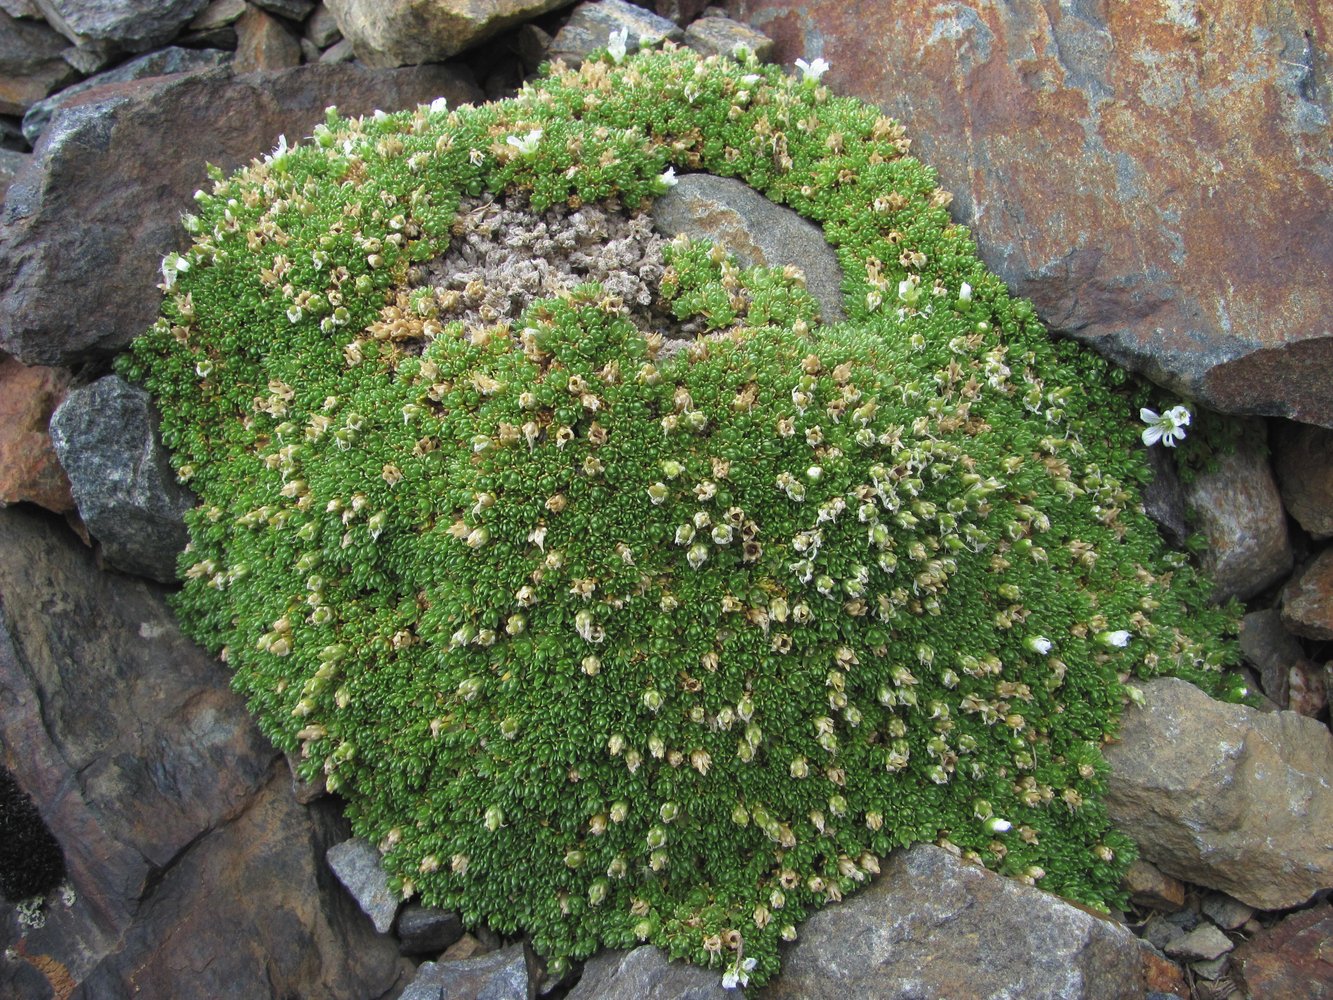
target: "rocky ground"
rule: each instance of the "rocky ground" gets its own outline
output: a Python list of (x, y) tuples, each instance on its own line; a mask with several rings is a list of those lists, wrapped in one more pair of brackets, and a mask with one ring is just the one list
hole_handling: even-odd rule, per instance
[[(892, 855), (875, 885), (807, 921), (765, 997), (1332, 997), (1333, 751), (1327, 696), (1333, 669), (1333, 344), (1327, 328), (1333, 174), (1328, 171), (1330, 24), (1312, 4), (1222, 0), (1206, 16), (1191, 3), (898, 5), (869, 31), (844, 4), (741, 0), (705, 12), (700, 1), (439, 3), (466, 13), (423, 26), (400, 0), (187, 0), (0, 0), (0, 299), (0, 568), (0, 730), (7, 778), (0, 783), (0, 862), (27, 873), (52, 869), (48, 830), (64, 853), (62, 887), (0, 908), (0, 994), (21, 997), (482, 997), (722, 997), (717, 973), (671, 963), (651, 948), (596, 956), (576, 978), (550, 983), (525, 945), (388, 896), (375, 849), (351, 839), (335, 798), (298, 784), (228, 689), (226, 668), (181, 637), (165, 604), (190, 502), (164, 462), (147, 396), (108, 373), (108, 360), (155, 317), (159, 259), (183, 239), (176, 221), (211, 162), (228, 171), (288, 138), (306, 135), (330, 103), (348, 114), (504, 96), (548, 57), (577, 61), (621, 27), (722, 53), (741, 40), (771, 59), (829, 58), (832, 88), (870, 100), (903, 120), (996, 272), (1036, 302), (1046, 322), (1215, 411), (1234, 444), (1212, 469), (1178, 469), (1162, 448), (1147, 505), (1171, 539), (1199, 532), (1219, 596), (1247, 602), (1241, 642), (1259, 709), (1218, 704), (1182, 681), (1153, 681), (1110, 748), (1112, 817), (1142, 848), (1128, 881), (1132, 907), (1108, 920), (924, 845)], [(838, 309), (830, 249), (775, 205), (704, 179), (681, 183), (655, 213), (659, 230), (707, 235), (762, 262), (802, 265), (824, 309)], [(32, 879), (3, 882), (17, 897)]]

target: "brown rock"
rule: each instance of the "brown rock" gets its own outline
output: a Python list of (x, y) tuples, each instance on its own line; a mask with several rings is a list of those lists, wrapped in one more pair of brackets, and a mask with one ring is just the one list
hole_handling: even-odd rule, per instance
[(1187, 999), (1191, 996), (1183, 971), (1177, 964), (1159, 953), (1151, 945), (1141, 941), (1141, 951), (1146, 992), (1172, 995)]
[(256, 7), (250, 7), (236, 23), (237, 47), (233, 65), (234, 73), (246, 73), (260, 71), (277, 71), (301, 65), (302, 54), (299, 40), (275, 17)]
[(1309, 717), (1317, 717), (1328, 704), (1327, 684), (1324, 671), (1309, 660), (1305, 660), (1291, 668), (1289, 675), (1289, 706), (1291, 710)]
[(273, 147), (278, 135), (306, 136), (330, 103), (350, 115), (415, 106), (443, 95), (454, 105), (476, 99), (478, 91), (463, 75), (443, 65), (383, 73), (352, 65), (320, 65), (256, 77), (232, 77), (227, 70), (119, 84), (84, 96), (84, 103), (63, 109), (50, 124), (33, 160), (10, 188), (0, 229), (0, 347), (29, 364), (68, 363), (118, 350), (154, 321), (160, 300), (155, 290), (161, 256), (186, 244), (178, 220), (205, 176), (206, 162), (231, 170)]
[(1325, 551), (1283, 590), (1281, 615), (1283, 624), (1292, 632), (1306, 638), (1318, 640), (1333, 640), (1333, 548)]
[(1111, 821), (1137, 842), (1143, 856), (1163, 871), (1180, 879), (1220, 890), (1258, 909), (1278, 909), (1302, 904), (1318, 891), (1333, 886), (1333, 846), (1326, 832), (1333, 827), (1333, 735), (1321, 722), (1290, 712), (1267, 713), (1215, 701), (1194, 686), (1177, 679), (1159, 679), (1144, 683), (1145, 707), (1125, 710), (1119, 740), (1103, 750), (1111, 771), (1108, 781), (1107, 808)]
[(732, 56), (736, 45), (742, 44), (748, 47), (760, 61), (770, 61), (775, 45), (767, 36), (744, 24), (725, 17), (706, 17), (695, 21), (685, 29), (684, 44), (704, 55)]
[(65, 370), (43, 367), (26, 367), (14, 359), (0, 355), (0, 504), (31, 502), (58, 513), (73, 511), (74, 503), (69, 482), (57, 459), (47, 427), (52, 413), (63, 399), (72, 376)]
[(572, 2), (568, 0), (434, 0), (428, 4), (416, 0), (328, 0), (326, 6), (334, 16), (344, 38), (350, 42), (360, 62), (373, 67), (394, 67), (441, 61), (524, 21)]
[(1186, 502), (1198, 518), (1200, 530), (1209, 544), (1202, 556), (1203, 565), (1215, 582), (1213, 599), (1222, 602), (1234, 596), (1245, 600), (1284, 578), (1291, 568), (1293, 557), (1281, 502), (1269, 465), (1260, 445), (1243, 436), (1231, 454), (1218, 455), (1218, 469), (1201, 473), (1185, 487)]
[(69, 47), (67, 40), (44, 24), (16, 20), (0, 10), (0, 114), (21, 116), (32, 105), (46, 97), (54, 90), (77, 76), (76, 71), (61, 56)]
[(1221, 411), (1284, 415), (1333, 427), (1333, 351), (1327, 277), (1333, 270), (1333, 218), (1327, 140), (1333, 93), (1324, 79), (1333, 27), (1328, 6), (1312, 0), (1220, 0), (1213, 4), (1020, 1), (1002, 3), (877, 5), (868, 25), (865, 5), (776, 0), (728, 0), (727, 11), (776, 39), (780, 62), (821, 56), (832, 62), (827, 81), (834, 91), (867, 99), (903, 122), (954, 198), (956, 217), (978, 238), (984, 260), (1021, 294), (1034, 300), (1043, 319), (1157, 381)]
[(1179, 880), (1165, 874), (1144, 859), (1136, 859), (1125, 874), (1123, 886), (1130, 894), (1131, 900), (1136, 905), (1172, 913), (1185, 905), (1185, 887)]
[(1286, 422), (1275, 422), (1277, 426), (1273, 435), (1274, 466), (1285, 507), (1301, 526), (1316, 539), (1333, 538), (1333, 431), (1323, 428)]
[(1333, 939), (1333, 907), (1321, 905), (1311, 909), (1293, 914), (1239, 946), (1232, 955), (1235, 968), (1252, 1000), (1333, 1000), (1333, 951), (1329, 948)]
[(1292, 670), (1304, 661), (1305, 655), (1301, 645), (1283, 626), (1279, 612), (1271, 608), (1247, 613), (1242, 619), (1239, 640), (1241, 651), (1246, 661), (1257, 671), (1264, 694), (1282, 709), (1289, 706), (1289, 679)]

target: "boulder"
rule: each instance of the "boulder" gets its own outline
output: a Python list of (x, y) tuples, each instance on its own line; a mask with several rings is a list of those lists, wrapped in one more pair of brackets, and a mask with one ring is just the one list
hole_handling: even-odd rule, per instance
[(70, 479), (75, 502), (87, 530), (101, 543), (103, 557), (110, 566), (166, 583), (176, 581), (176, 561), (189, 540), (183, 514), (194, 506), (194, 497), (179, 485), (158, 435), (157, 418), (148, 393), (113, 375), (71, 392), (50, 420), (51, 439), (60, 462)]
[(256, 7), (251, 7), (235, 24), (238, 41), (233, 69), (236, 73), (271, 72), (292, 68), (301, 65), (302, 51), (298, 38), (276, 17)]
[(652, 210), (655, 227), (668, 237), (683, 233), (693, 239), (708, 239), (726, 248), (743, 266), (796, 267), (805, 275), (805, 288), (819, 304), (823, 321), (830, 324), (844, 319), (841, 290), (842, 272), (836, 256), (819, 227), (789, 209), (775, 204), (739, 180), (706, 174), (682, 175), (676, 185), (654, 202)]
[(360, 61), (371, 67), (394, 67), (442, 61), (528, 19), (569, 4), (570, 0), (431, 0), (328, 0), (326, 6), (333, 15), (345, 40), (349, 41)]
[(1274, 468), (1285, 507), (1294, 519), (1315, 539), (1333, 538), (1333, 430), (1287, 422), (1278, 422), (1273, 435)]
[(13, 359), (0, 355), (0, 504), (31, 502), (58, 513), (74, 511), (74, 502), (69, 482), (52, 446), (48, 426), (52, 413), (64, 398), (70, 381), (70, 373), (61, 369), (25, 366)]
[(327, 853), (328, 864), (338, 880), (356, 901), (361, 910), (371, 921), (377, 933), (386, 935), (392, 926), (400, 902), (390, 889), (379, 851), (369, 842), (361, 838), (354, 838), (332, 846)]
[(0, 946), (26, 959), (0, 964), (0, 996), (68, 996), (77, 987), (83, 997), (312, 996), (354, 999), (382, 995), (405, 980), (394, 942), (378, 938), (322, 870), (322, 849), (347, 835), (331, 804), (307, 810), (291, 800), (284, 764), (246, 714), (242, 698), (230, 690), (226, 669), (179, 633), (160, 586), (98, 574), (91, 556), (58, 519), (39, 511), (0, 509), (0, 740), (7, 765), (62, 847), (73, 903), (50, 906), (44, 927), (25, 929), (7, 921)]
[(1333, 98), (1322, 69), (1332, 57), (1326, 19), (1312, 0), (1220, 0), (1214, 3), (1005, 2), (878, 5), (868, 25), (865, 5), (776, 0), (728, 0), (727, 12), (774, 37), (780, 62), (823, 57), (833, 66), (825, 80), (834, 91), (870, 100), (905, 125), (923, 159), (939, 170), (942, 186), (953, 193), (956, 218), (976, 235), (984, 261), (1020, 294), (1033, 299), (1046, 322), (1174, 390), (1224, 412), (1273, 414), (1333, 427), (1333, 333), (1327, 275), (1333, 271), (1333, 214), (1327, 144)]
[(1242, 985), (1249, 997), (1288, 1000), (1333, 1000), (1333, 957), (1329, 953), (1329, 942), (1333, 940), (1333, 907), (1323, 904), (1286, 917), (1274, 926), (1261, 931), (1239, 946), (1233, 954), (1234, 965)]
[(1286, 628), (1297, 635), (1310, 639), (1322, 641), (1333, 640), (1333, 547), (1326, 550), (1283, 589), (1281, 619)]
[(0, 115), (23, 115), (27, 109), (76, 76), (73, 67), (61, 57), (69, 47), (67, 40), (44, 24), (17, 20), (0, 10)]
[(1267, 458), (1260, 444), (1244, 434), (1231, 453), (1218, 454), (1216, 470), (1201, 472), (1185, 488), (1185, 502), (1197, 518), (1198, 528), (1209, 544), (1200, 561), (1215, 583), (1213, 598), (1220, 603), (1234, 596), (1244, 601), (1283, 579), (1291, 570), (1293, 559), (1285, 515)]
[(400, 1000), (529, 1000), (529, 979), (523, 945), (515, 945), (483, 956), (456, 961), (426, 962), (419, 967), (415, 977), (402, 994)]
[(1222, 891), (1259, 910), (1299, 906), (1320, 890), (1333, 887), (1333, 845), (1326, 834), (1333, 822), (1333, 734), (1320, 722), (1293, 712), (1268, 713), (1215, 701), (1189, 683), (1176, 679), (1159, 679), (1144, 683), (1145, 706), (1128, 708), (1122, 718), (1119, 741), (1104, 748), (1109, 767), (1107, 806), (1111, 820), (1138, 843), (1143, 856), (1163, 871), (1180, 879)]
[(63, 89), (56, 94), (34, 104), (23, 117), (23, 135), (34, 147), (56, 110), (94, 87), (157, 76), (200, 71), (221, 66), (232, 58), (231, 53), (216, 49), (189, 49), (173, 46), (141, 56), (105, 72)]
[(191, 195), (204, 181), (207, 162), (229, 171), (272, 148), (281, 133), (293, 142), (308, 134), (330, 104), (351, 115), (415, 106), (443, 95), (453, 104), (474, 100), (479, 93), (463, 74), (444, 66), (384, 72), (351, 65), (320, 65), (255, 77), (234, 77), (226, 69), (120, 84), (85, 95), (85, 102), (62, 109), (49, 126), (32, 160), (11, 187), (0, 223), (0, 347), (29, 364), (71, 364), (117, 351), (154, 321), (161, 300), (156, 287), (161, 256), (187, 245), (178, 217), (192, 206)]
[(52, 27), (76, 44), (101, 43), (113, 49), (135, 52), (144, 51), (172, 38), (207, 5), (208, 0), (35, 0), (36, 4)]
[(890, 855), (874, 884), (842, 902), (814, 913), (800, 928), (800, 937), (785, 955), (782, 973), (761, 993), (765, 1000), (916, 1000), (923, 997), (1022, 997), (1028, 1000), (1141, 1000), (1145, 992), (1139, 942), (1127, 928), (1040, 890), (965, 863), (934, 845), (920, 845)]
[(600, 952), (585, 963), (582, 976), (578, 983), (567, 995), (567, 1000), (616, 1000), (632, 996), (638, 1000), (727, 1000), (737, 994), (722, 988), (720, 971), (679, 962), (673, 962), (660, 949), (650, 946), (642, 946), (629, 951), (617, 950)]
[(612, 34), (623, 30), (626, 34), (626, 53), (638, 51), (644, 39), (681, 41), (684, 33), (673, 21), (658, 16), (638, 5), (621, 0), (600, 0), (600, 2), (579, 4), (568, 21), (555, 36), (548, 53), (549, 59), (562, 61), (571, 67), (578, 67), (592, 51), (608, 46)]

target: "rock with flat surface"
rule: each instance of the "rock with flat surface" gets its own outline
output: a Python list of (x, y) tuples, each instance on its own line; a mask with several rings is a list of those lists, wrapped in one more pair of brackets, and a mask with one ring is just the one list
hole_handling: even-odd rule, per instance
[(742, 266), (796, 267), (805, 275), (805, 287), (818, 303), (823, 321), (830, 324), (844, 319), (841, 288), (842, 272), (836, 256), (818, 227), (789, 209), (779, 206), (738, 180), (706, 174), (682, 175), (675, 186), (654, 202), (652, 210), (655, 227), (666, 236), (683, 234), (691, 238), (712, 240), (734, 255)]
[(579, 983), (568, 993), (568, 1000), (616, 1000), (633, 996), (637, 1000), (728, 1000), (738, 994), (722, 988), (720, 972), (681, 962), (672, 962), (661, 949), (644, 945), (629, 951), (615, 950), (600, 952), (586, 962)]
[(348, 116), (413, 107), (444, 95), (452, 106), (479, 96), (467, 77), (444, 65), (393, 71), (373, 71), (354, 65), (319, 65), (256, 77), (233, 77), (226, 69), (120, 84), (85, 96), (85, 103), (63, 108), (50, 124), (32, 160), (11, 186), (0, 222), (0, 348), (29, 364), (75, 364), (117, 351), (153, 323), (159, 308), (160, 260), (167, 253), (187, 246), (178, 218), (192, 206), (192, 193), (205, 183), (207, 162), (229, 171), (272, 149), (281, 133), (292, 142), (309, 134), (331, 104)]
[(684, 32), (672, 21), (656, 15), (638, 5), (619, 0), (603, 0), (595, 3), (581, 3), (556, 35), (548, 51), (549, 59), (562, 61), (571, 67), (577, 67), (595, 50), (607, 47), (613, 33), (624, 31), (626, 52), (631, 53), (638, 51), (645, 38), (654, 41), (661, 39), (682, 40)]
[(1204, 923), (1193, 930), (1177, 938), (1166, 946), (1165, 950), (1168, 955), (1186, 961), (1213, 960), (1233, 950), (1234, 944), (1221, 930), (1211, 923)]
[(572, 0), (432, 0), (428, 3), (418, 0), (327, 0), (326, 6), (335, 17), (339, 29), (363, 64), (374, 67), (395, 67), (442, 61), (531, 18), (569, 4)]
[(1327, 549), (1283, 590), (1281, 615), (1283, 625), (1296, 635), (1319, 641), (1333, 640), (1333, 549)]
[(733, 56), (738, 45), (744, 45), (761, 61), (769, 61), (774, 51), (774, 42), (762, 33), (742, 23), (726, 17), (704, 17), (693, 22), (685, 29), (684, 44), (703, 55)]
[(397, 920), (395, 930), (399, 943), (399, 951), (405, 955), (425, 955), (438, 956), (464, 935), (462, 924), (457, 913), (413, 904), (405, 905)]
[(1333, 1000), (1333, 957), (1330, 953), (1330, 943), (1333, 939), (1333, 907), (1323, 904), (1286, 917), (1274, 926), (1260, 931), (1233, 952), (1233, 961), (1241, 983), (1251, 997), (1278, 1000)]
[(449, 962), (426, 962), (419, 967), (416, 976), (402, 994), (400, 1000), (527, 1000), (529, 982), (524, 950), (520, 944), (479, 957)]
[(400, 902), (390, 889), (379, 851), (369, 842), (361, 838), (353, 838), (338, 844), (329, 849), (327, 856), (329, 866), (372, 923), (379, 934), (387, 934), (391, 928)]
[(1111, 768), (1106, 806), (1112, 822), (1138, 843), (1142, 855), (1167, 874), (1224, 892), (1257, 909), (1279, 909), (1302, 904), (1321, 889), (1333, 887), (1333, 783), (1333, 735), (1322, 723), (1290, 711), (1268, 713), (1215, 701), (1194, 686), (1177, 679), (1159, 679), (1144, 683), (1145, 706), (1125, 709), (1119, 740), (1104, 749)]
[(256, 7), (252, 7), (234, 24), (238, 40), (233, 70), (237, 73), (272, 72), (300, 66), (302, 55), (299, 39), (277, 18)]
[(0, 504), (31, 502), (58, 513), (73, 511), (74, 503), (68, 480), (52, 445), (48, 429), (51, 414), (64, 398), (70, 381), (70, 373), (61, 369), (24, 366), (13, 359), (0, 355)]
[(799, 940), (785, 953), (782, 974), (764, 989), (765, 1000), (916, 1000), (927, 997), (1023, 998), (1034, 1000), (1142, 1000), (1144, 989), (1139, 942), (1128, 929), (1040, 890), (965, 863), (934, 845), (920, 845), (891, 854), (875, 882), (838, 905), (828, 906), (809, 917), (801, 927)]
[(1284, 505), (1293, 518), (1315, 539), (1333, 538), (1333, 429), (1278, 421), (1272, 436), (1274, 468)]
[(67, 40), (44, 24), (15, 19), (0, 10), (0, 114), (21, 116), (32, 106), (63, 84), (78, 77), (75, 72), (62, 55), (69, 47)]
[(98, 43), (123, 51), (137, 52), (144, 51), (170, 39), (192, 20), (207, 4), (209, 0), (35, 0), (49, 24), (71, 41), (79, 45)]
[(1327, 150), (1333, 99), (1326, 72), (1333, 55), (1327, 6), (1310, 0), (1234, 0), (1128, 3), (1034, 0), (976, 3), (904, 3), (871, 5), (775, 0), (729, 0), (726, 12), (775, 38), (780, 63), (823, 57), (833, 66), (825, 79), (834, 92), (865, 98), (905, 125), (919, 155), (939, 171), (942, 186), (955, 194), (954, 216), (975, 234), (986, 263), (1020, 294), (1033, 300), (1045, 321), (1188, 397), (1225, 412), (1273, 414), (1333, 427), (1333, 333), (1328, 276), (1333, 270), (1333, 178)]
[(194, 497), (178, 484), (158, 435), (157, 418), (148, 393), (113, 375), (71, 392), (56, 410), (50, 424), (51, 439), (60, 462), (70, 479), (75, 503), (90, 534), (100, 542), (105, 562), (118, 569), (167, 583), (176, 581), (176, 560), (189, 541), (183, 514), (194, 506)]

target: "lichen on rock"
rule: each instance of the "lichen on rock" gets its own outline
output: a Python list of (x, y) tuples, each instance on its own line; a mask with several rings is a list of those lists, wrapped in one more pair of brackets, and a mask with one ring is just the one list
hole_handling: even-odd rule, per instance
[[(1231, 696), (1229, 611), (1208, 606), (1206, 582), (1161, 543), (1137, 496), (1147, 473), (1135, 419), (1146, 393), (1099, 357), (1048, 334), (982, 265), (927, 168), (908, 156), (902, 129), (871, 108), (747, 59), (698, 58), (670, 47), (619, 60), (603, 54), (496, 104), (343, 120), (332, 111), (309, 143), (280, 148), (199, 195), (191, 250), (164, 262), (164, 314), (120, 365), (155, 394), (179, 473), (198, 495), (177, 609), (190, 634), (225, 656), (266, 733), (346, 797), (355, 833), (378, 845), (395, 889), (506, 933), (523, 930), (554, 964), (643, 940), (756, 985), (778, 972), (778, 948), (808, 913), (865, 883), (891, 848), (923, 840), (1096, 907), (1114, 903), (1134, 846), (1106, 820), (1102, 751), (1135, 678), (1172, 673)], [(520, 195), (535, 212), (612, 203), (640, 211), (668, 186), (676, 169), (736, 177), (819, 224), (840, 255), (847, 322), (825, 327), (794, 269), (743, 268), (716, 247), (683, 239), (665, 245), (651, 309), (701, 334), (674, 353), (605, 281), (560, 287), (492, 320), (451, 322), (448, 281), (422, 280), (464, 245), (463, 199)]]

